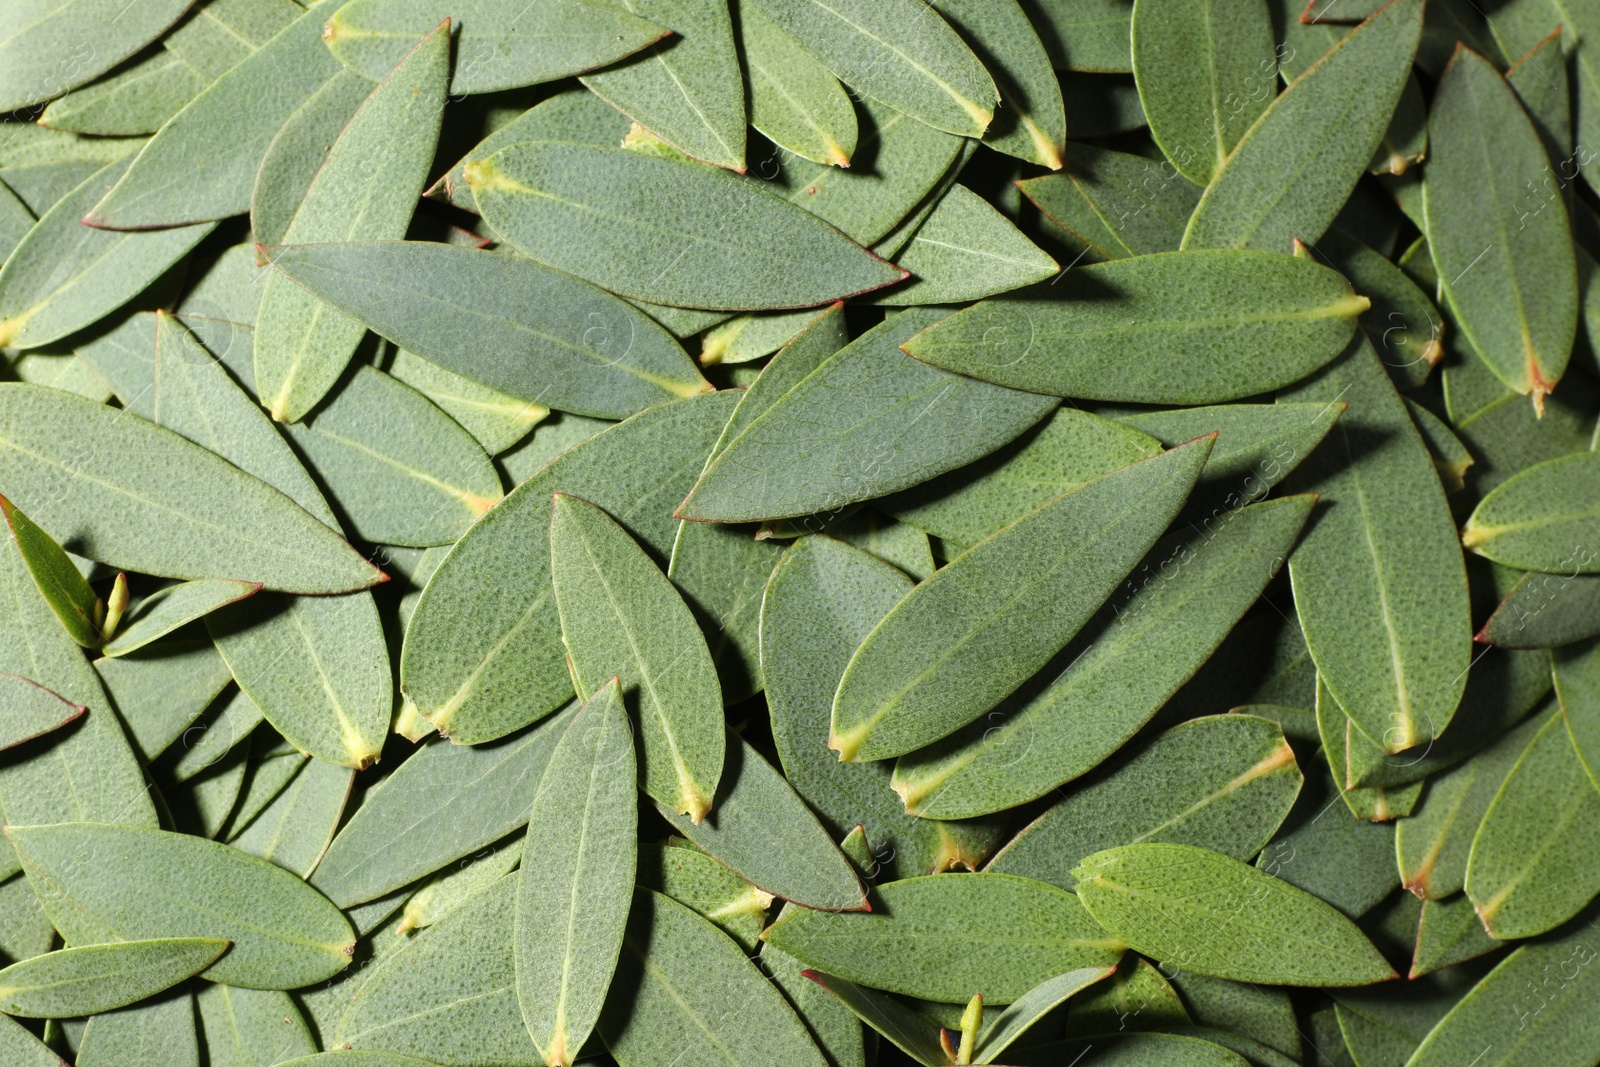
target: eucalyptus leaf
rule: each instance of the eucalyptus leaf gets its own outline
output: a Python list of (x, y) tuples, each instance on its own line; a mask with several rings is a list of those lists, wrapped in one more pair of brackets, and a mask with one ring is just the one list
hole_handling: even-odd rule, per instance
[(832, 996), (856, 1019), (887, 1039), (914, 1061), (927, 1067), (941, 1067), (949, 1062), (949, 1055), (939, 1039), (936, 1027), (925, 1017), (892, 996), (859, 986), (845, 979), (813, 969), (800, 971), (802, 978), (816, 984)]
[(136, 11), (114, 0), (53, 0), (8, 14), (0, 30), (0, 100), (0, 111), (12, 112), (51, 99), (80, 84), (92, 81), (160, 36), (189, 9), (194, 0), (166, 0), (136, 5)]
[(209, 967), (230, 945), (224, 940), (193, 938), (128, 941), (63, 949), (0, 969), (0, 1009), (12, 1017), (63, 1018), (92, 1015), (120, 1008), (158, 993)]
[(55, 99), (40, 116), (40, 121), (54, 128), (79, 133), (101, 135), (136, 135), (153, 133), (203, 89), (206, 83), (175, 55), (160, 50), (93, 84), (83, 86)]
[(111, 1067), (132, 1062), (147, 1064), (151, 1067), (200, 1067), (200, 1054), (193, 996), (186, 984), (160, 998), (115, 1011), (100, 1013), (90, 1019), (79, 1044), (77, 1063), (83, 1067)]
[(761, 947), (759, 937), (767, 922), (767, 912), (775, 897), (757, 887), (686, 840), (657, 846), (641, 845), (639, 853), (638, 885), (658, 891), (687, 906), (732, 937), (750, 954)]
[(279, 245), (316, 177), (331, 147), (372, 92), (372, 84), (354, 73), (342, 72), (327, 81), (289, 116), (272, 140), (255, 175), (250, 207), (252, 237), (257, 244)]
[(259, 1064), (272, 1065), (313, 1052), (316, 1045), (299, 1010), (286, 993), (240, 988), (219, 983), (199, 985), (195, 997), (208, 1064), (212, 1067), (255, 1067)]
[(88, 708), (70, 702), (30, 680), (9, 674), (0, 674), (0, 750), (11, 748), (69, 724), (85, 714)]
[(1479, 504), (1462, 530), (1462, 543), (1470, 549), (1498, 563), (1527, 570), (1564, 575), (1600, 573), (1600, 549), (1593, 534), (1596, 509), (1594, 487), (1600, 484), (1600, 453), (1584, 452), (1540, 463), (1523, 470), (1489, 493)]
[(995, 81), (1001, 102), (984, 136), (984, 142), (994, 150), (1059, 171), (1068, 130), (1062, 92), (1046, 49), (1021, 6), (1011, 0), (990, 3), (985, 0), (939, 0), (934, 6), (974, 49)]
[(308, 877), (326, 850), (342, 817), (352, 788), (354, 772), (348, 768), (316, 759), (307, 760), (286, 787), (248, 822), (237, 818), (228, 843), (243, 851), (276, 864), (304, 878)]
[(102, 646), (103, 655), (115, 658), (142, 648), (187, 624), (259, 592), (261, 586), (256, 583), (212, 579), (179, 583), (162, 587), (134, 604), (113, 637)]
[(0, 1052), (5, 1054), (9, 1062), (15, 1063), (19, 1067), (63, 1067), (65, 1062), (48, 1046), (41, 1042), (35, 1035), (18, 1023), (8, 1017), (0, 1017)]
[(947, 193), (897, 257), (902, 267), (913, 274), (909, 282), (875, 297), (875, 302), (888, 306), (942, 304), (965, 302), (1024, 287), (1056, 274), (1060, 266), (984, 200), (963, 186), (955, 185)]
[(393, 377), (417, 390), (449, 415), (473, 436), (491, 457), (512, 448), (551, 413), (548, 407), (512, 396), (398, 348), (387, 369)]
[(0, 513), (4, 514), (12, 542), (42, 595), (70, 637), (84, 648), (97, 648), (102, 642), (101, 619), (106, 608), (62, 548), (48, 533), (41, 529), (4, 496), (0, 496)]
[(1070, 142), (1066, 147), (1063, 173), (1019, 180), (1017, 188), (1080, 254), (1080, 262), (1087, 263), (1178, 250), (1189, 218), (1200, 198), (1200, 189), (1156, 161), (1141, 156)]
[(779, 146), (816, 163), (847, 167), (856, 148), (857, 124), (852, 101), (828, 69), (750, 0), (742, 0), (736, 5), (740, 53), (746, 73), (751, 125)]

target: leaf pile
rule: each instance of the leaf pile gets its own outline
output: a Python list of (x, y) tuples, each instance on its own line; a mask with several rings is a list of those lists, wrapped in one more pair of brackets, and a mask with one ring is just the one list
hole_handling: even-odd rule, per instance
[(0, 1062), (7, 1067), (851, 1067), (988, 1064), (1089, 1067), (1591, 1067), (1600, 1061), (1600, 10), (1535, 0), (1093, 0), (0, 0)]

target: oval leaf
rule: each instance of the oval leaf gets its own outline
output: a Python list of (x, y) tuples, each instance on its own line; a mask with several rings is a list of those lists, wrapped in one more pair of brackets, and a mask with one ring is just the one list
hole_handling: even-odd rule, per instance
[(189, 938), (131, 941), (64, 949), (35, 957), (0, 970), (0, 1009), (10, 1016), (58, 1019), (92, 1015), (120, 1008), (160, 992), (209, 967), (230, 945), (224, 940)]
[(1600, 453), (1584, 452), (1547, 461), (1523, 470), (1492, 491), (1479, 504), (1461, 533), (1464, 546), (1505, 566), (1555, 574), (1600, 573), (1600, 541), (1595, 534), (1596, 517), (1600, 515)]

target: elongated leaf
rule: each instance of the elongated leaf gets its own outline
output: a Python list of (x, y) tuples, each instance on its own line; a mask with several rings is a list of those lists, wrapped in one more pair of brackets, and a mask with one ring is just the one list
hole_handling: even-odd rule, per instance
[(102, 651), (105, 656), (116, 657), (135, 651), (195, 620), (254, 594), (260, 590), (259, 584), (224, 580), (202, 580), (165, 586), (135, 604), (125, 616), (114, 637), (104, 645)]
[(83, 216), (130, 167), (126, 158), (97, 170), (55, 202), (7, 257), (0, 273), (0, 342), (11, 348), (34, 349), (58, 340), (91, 325), (144, 291), (211, 231), (212, 225), (184, 226), (150, 233), (119, 233), (93, 229), (80, 223)]
[(800, 972), (802, 976), (828, 992), (855, 1017), (891, 1042), (914, 1060), (926, 1067), (942, 1067), (949, 1062), (949, 1055), (939, 1041), (938, 1030), (929, 1019), (895, 998), (824, 972), (808, 969)]
[(740, 396), (725, 391), (653, 408), (572, 448), (521, 485), (468, 532), (436, 571), (412, 616), (401, 661), (402, 688), (424, 717), (454, 738), (473, 744), (505, 735), (566, 701), (573, 691), (560, 640), (560, 623), (549, 581), (550, 494), (559, 491), (582, 497), (607, 511), (652, 550), (658, 563), (669, 553), (678, 527), (670, 508), (686, 491)]
[(777, 24), (796, 38), (852, 88), (936, 128), (966, 136), (981, 136), (989, 126), (1001, 96), (985, 67), (949, 25), (931, 8), (904, 0), (755, 0)]
[(1320, 676), (1359, 730), (1387, 751), (1398, 752), (1439, 735), (1451, 721), (1465, 685), (1470, 657), (1470, 624), (1464, 566), (1451, 542), (1453, 526), (1433, 462), (1370, 346), (1362, 340), (1324, 374), (1279, 397), (1284, 402), (1344, 402), (1350, 406), (1323, 447), (1286, 482), (1294, 491), (1320, 492), (1325, 509), (1289, 561), (1298, 616)]
[(1529, 573), (1523, 576), (1509, 592), (1479, 633), (1478, 639), (1503, 648), (1517, 649), (1554, 647), (1581, 641), (1600, 634), (1600, 578), (1568, 574)]
[(0, 969), (0, 1007), (10, 1016), (37, 1018), (63, 1018), (92, 1015), (119, 1008), (154, 995), (209, 967), (230, 946), (226, 940), (191, 938), (132, 941), (63, 949)]
[(320, 298), (347, 312), (405, 349), (441, 367), (528, 402), (603, 418), (623, 418), (649, 406), (709, 389), (674, 338), (627, 303), (577, 279), (517, 257), (440, 244), (381, 242), (283, 247), (270, 250), (276, 269)]
[(1600, 822), (1600, 794), (1596, 793), (1560, 716), (1551, 716), (1507, 775), (1478, 828), (1466, 869), (1466, 889), (1489, 935), (1502, 939), (1528, 937), (1552, 930), (1581, 910), (1600, 890), (1600, 862), (1597, 858), (1596, 824)]
[(69, 946), (99, 944), (131, 938), (223, 936), (234, 943), (227, 954), (205, 972), (212, 979), (253, 988), (297, 988), (332, 976), (348, 965), (354, 939), (347, 922), (326, 899), (288, 872), (229, 847), (181, 834), (98, 823), (31, 827), (9, 826), (6, 830), (47, 910)]
[[(1538, 187), (1550, 165), (1538, 135), (1511, 90), (1488, 60), (1461, 48), (1443, 75), (1430, 110), (1430, 157), (1424, 189), (1429, 248), (1440, 276), (1441, 288), (1473, 350), (1509, 388), (1533, 396), (1536, 409), (1563, 374), (1572, 347), (1578, 308), (1577, 277), (1566, 210), (1559, 195), (1541, 195), (1529, 200), (1527, 185)], [(1516, 227), (1496, 222), (1515, 215)]]
[(1181, 993), (1184, 1005), (1197, 1023), (1210, 1028), (1219, 1028), (1246, 1036), (1269, 1048), (1292, 1055), (1300, 1053), (1302, 1045), (1300, 1024), (1287, 991), (1208, 977), (1188, 972), (1171, 972), (1167, 976), (1174, 987)]
[[(910, 359), (897, 347), (944, 312), (918, 309), (898, 315), (863, 335), (785, 389), (711, 461), (678, 512), (684, 518), (720, 521), (745, 521), (807, 515), (905, 488), (993, 452), (1044, 416), (1055, 402), (956, 376)], [(915, 435), (907, 441), (903, 428), (916, 419)]]
[(1067, 795), (1026, 827), (991, 860), (985, 869), (1075, 888), (1071, 870), (1086, 855), (1114, 845), (1159, 841), (1197, 845), (1246, 861), (1257, 855), (1287, 816), (1304, 780), (1278, 724), (1248, 715), (1225, 715), (1190, 720), (1157, 737), (1150, 745), (1110, 775)]
[(1267, 6), (1263, 1), (1184, 3), (1167, 0), (1143, 0), (1135, 5), (1132, 26), (1132, 67), (1153, 136), (1175, 168), (1198, 185), (1206, 186), (1225, 163), (1230, 152), (1272, 101), (1278, 62)]
[(67, 540), (109, 565), (144, 573), (184, 579), (223, 578), (260, 582), (269, 589), (299, 592), (334, 592), (365, 588), (383, 576), (336, 535), (279, 492), (166, 429), (56, 390), (21, 384), (0, 384), (0, 480), (15, 501), (48, 527), (67, 532)]
[(1097, 477), (1159, 453), (1160, 445), (1154, 438), (1078, 409), (1063, 407), (1009, 445), (980, 460), (889, 498), (881, 505), (899, 519), (956, 545), (973, 545), (1055, 497), (1078, 488)]
[(0, 1052), (6, 1055), (8, 1062), (14, 1063), (19, 1067), (64, 1067), (65, 1062), (48, 1046), (44, 1044), (29, 1031), (8, 1017), (0, 1017)]
[(1187, 1027), (1191, 1021), (1181, 999), (1154, 964), (1136, 955), (1125, 955), (1109, 979), (1086, 992), (1070, 1009), (1071, 1020), (1064, 1029), (1067, 1036), (1135, 1030)]
[(853, 104), (831, 72), (750, 0), (741, 0), (737, 7), (740, 51), (747, 76), (751, 124), (780, 147), (822, 165), (848, 166), (856, 147), (857, 125)]
[(655, 846), (641, 844), (637, 885), (658, 891), (689, 907), (732, 937), (750, 954), (760, 947), (759, 936), (766, 923), (773, 896), (760, 889), (691, 844), (685, 841), (681, 846), (674, 844)]
[(502, 498), (500, 479), (482, 448), (461, 426), (416, 391), (373, 367), (362, 366), (303, 424), (287, 426), (286, 432), (348, 518), (351, 527), (364, 541), (420, 547), (454, 543), (473, 522)]
[(258, 815), (246, 822), (238, 817), (233, 820), (228, 843), (234, 847), (291, 871), (303, 878), (308, 877), (327, 848), (341, 819), (352, 788), (354, 771), (320, 760), (307, 760), (288, 785)]
[(868, 907), (864, 890), (854, 868), (786, 780), (752, 746), (729, 733), (723, 769), (723, 791), (711, 816), (698, 824), (657, 802), (657, 809), (690, 841), (761, 890), (805, 907), (835, 911), (856, 911)]
[(103, 614), (104, 607), (87, 581), (57, 542), (35, 524), (7, 498), (0, 496), (0, 513), (4, 514), (13, 543), (44, 599), (73, 640), (85, 648), (97, 648), (103, 640), (98, 614)]
[(1471, 476), (1472, 487), (1480, 496), (1488, 494), (1520, 472), (1544, 462), (1589, 449), (1592, 437), (1591, 413), (1600, 401), (1600, 391), (1581, 375), (1565, 379), (1565, 386), (1547, 398), (1542, 418), (1524, 396), (1505, 386), (1480, 359), (1468, 358), (1446, 368), (1442, 375), (1448, 421), (1475, 457)]
[(293, 7), (305, 8), (292, 0), (209, 0), (195, 6), (178, 26), (162, 40), (163, 49), (179, 58), (209, 85), (273, 38), (300, 15)]
[(1017, 187), (1080, 253), (1083, 263), (1177, 250), (1201, 191), (1171, 174), (1158, 162), (1140, 156), (1071, 143), (1065, 153), (1065, 173), (1018, 181)]
[(39, 117), (39, 121), (60, 130), (99, 135), (136, 135), (153, 133), (203, 89), (206, 83), (176, 56), (165, 52), (155, 52), (132, 66), (55, 99)]
[(1059, 84), (1046, 49), (1021, 6), (1014, 2), (984, 2), (980, 0), (939, 0), (934, 6), (973, 48), (996, 83), (1001, 104), (983, 138), (990, 148), (1059, 171), (1067, 132), (1067, 122)]
[(1137, 949), (1169, 966), (1217, 977), (1276, 985), (1359, 986), (1392, 978), (1393, 971), (1362, 933), (1329, 905), (1263, 871), (1216, 853), (1188, 845), (1147, 843), (1112, 848), (1085, 858), (1073, 873), (1082, 902), (1096, 920)]
[(700, 1046), (701, 1062), (736, 1067), (755, 1061), (782, 1067), (822, 1067), (826, 1063), (795, 1012), (730, 938), (682, 905), (654, 891), (638, 889), (635, 894), (617, 973), (598, 1028), (614, 1058), (627, 1067), (665, 1067), (679, 1060), (685, 1047)]
[(299, 1010), (287, 994), (277, 991), (263, 991), (212, 983), (199, 985), (195, 997), (209, 1067), (252, 1067), (264, 1061), (268, 1063), (299, 1057), (314, 1051), (317, 1046)]
[(1600, 485), (1600, 453), (1586, 452), (1547, 461), (1525, 469), (1491, 492), (1478, 506), (1461, 532), (1464, 546), (1497, 562), (1522, 569), (1557, 574), (1600, 573), (1600, 546), (1594, 532), (1597, 507), (1596, 487)]
[(1120, 0), (1023, 0), (1023, 7), (1036, 28), (1057, 71), (1127, 72), (1132, 70), (1129, 49), (1130, 5)]
[(1115, 973), (1114, 967), (1089, 967), (1069, 971), (1039, 984), (1012, 1003), (986, 1023), (974, 1052), (974, 1063), (985, 1064), (993, 1062), (1032, 1027), (1070, 998)]
[(517, 398), (456, 373), (402, 349), (396, 349), (387, 370), (392, 376), (417, 390), (448, 414), (474, 437), (490, 456), (509, 450), (523, 439), (551, 413), (548, 407)]
[(632, 735), (624, 709), (620, 684), (613, 678), (573, 718), (552, 753), (528, 816), (539, 837), (540, 860), (522, 866), (516, 900), (515, 947), (517, 999), (528, 1031), (548, 1064), (570, 1066), (589, 1035), (602, 1007), (615, 970), (632, 897), (636, 852), (635, 762)]
[(1187, 227), (1184, 248), (1251, 248), (1287, 253), (1293, 240), (1314, 244), (1337, 214), (1377, 149), (1409, 74), (1421, 31), (1422, 4), (1417, 0), (1392, 0), (1291, 83), (1247, 130), (1212, 178)]
[(913, 585), (903, 574), (864, 552), (825, 536), (799, 538), (774, 570), (762, 602), (761, 655), (775, 746), (791, 786), (817, 811), (835, 837), (860, 824), (876, 848), (890, 854), (883, 864), (888, 873), (930, 874), (961, 864), (974, 867), (996, 838), (994, 831), (909, 817), (889, 787), (889, 766), (841, 764), (825, 748), (834, 692), (855, 648)]
[(115, 1067), (129, 1063), (147, 1064), (151, 1067), (200, 1067), (201, 1063), (193, 996), (185, 985), (161, 998), (113, 1012), (101, 1013), (90, 1019), (79, 1042), (77, 1062), (82, 1067)]
[(652, 23), (671, 26), (675, 37), (652, 47), (630, 61), (580, 78), (584, 85), (658, 137), (690, 157), (743, 173), (745, 168), (745, 100), (730, 10), (727, 0), (621, 0), (616, 6)]
[(816, 306), (886, 285), (907, 276), (811, 216), (730, 173), (630, 151), (550, 142), (512, 145), (469, 165), (463, 173), (487, 222), (512, 245), (528, 256), (621, 295), (663, 304), (730, 310)]
[(250, 208), (252, 236), (257, 244), (280, 244), (327, 156), (328, 152), (373, 90), (370, 81), (346, 70), (329, 79), (288, 118), (265, 151), (252, 188)]
[(910, 282), (886, 292), (874, 301), (889, 306), (938, 304), (964, 302), (1020, 288), (1057, 274), (1060, 266), (982, 198), (959, 184), (947, 193), (898, 257), (901, 266), (913, 274)]
[[(1203, 664), (1264, 588), (1296, 540), (1314, 500), (1302, 495), (1231, 511), (1161, 543), (1129, 578), (1124, 592), (1099, 610), (1098, 624), (1087, 628), (1078, 644), (1061, 653), (1056, 669), (1047, 669), (996, 711), (937, 748), (903, 757), (896, 766), (894, 785), (913, 814), (949, 818), (991, 813), (1036, 797), (1091, 770), (1129, 739)], [(1153, 496), (1130, 493), (1084, 520), (1110, 522), (1106, 512), (1125, 501), (1134, 509), (1159, 507)], [(1105, 531), (1108, 538), (1131, 536), (1125, 528)], [(1080, 583), (1086, 571), (1067, 564)], [(1115, 568), (1131, 565), (1119, 556)]]
[[(496, 841), (526, 823), (537, 784), (571, 715), (563, 712), (521, 735), (493, 744), (462, 746), (435, 739), (388, 775), (383, 790), (368, 797), (334, 839), (309, 881), (343, 909), (377, 899)], [(407, 847), (395, 848), (396, 841), (404, 841)]]
[(1496, 966), (1430, 1032), (1408, 1062), (1413, 1067), (1444, 1067), (1478, 1058), (1478, 1067), (1520, 1067), (1524, 1065), (1586, 1062), (1600, 1054), (1600, 1026), (1596, 1025), (1595, 1007), (1600, 1001), (1600, 972), (1591, 966), (1595, 959), (1592, 929), (1581, 923), (1563, 936), (1519, 947)]
[(423, 929), (434, 924), (468, 900), (494, 885), (502, 876), (516, 867), (521, 859), (525, 836), (514, 832), (505, 838), (429, 878), (423, 887), (408, 896), (400, 914), (400, 933)]
[(339, 7), (328, 22), (325, 40), (335, 56), (348, 67), (374, 81), (381, 79), (415, 43), (447, 17), (459, 23), (458, 55), (450, 86), (454, 94), (483, 93), (552, 81), (616, 62), (665, 36), (669, 30), (616, 6), (577, 0), (558, 0), (529, 7), (510, 0), (478, 0), (418, 3), (413, 0), (351, 0)]
[[(247, 211), (256, 171), (270, 143), (288, 117), (342, 67), (320, 40), (324, 22), (337, 8), (341, 0), (323, 0), (204, 90), (162, 128), (112, 189), (87, 214), (92, 225), (134, 228), (169, 226), (221, 218)], [(203, 183), (193, 180), (197, 170), (207, 175)]]
[(75, 721), (87, 711), (86, 707), (74, 704), (32, 681), (9, 674), (0, 674), (0, 750), (11, 748)]
[(0, 38), (0, 111), (11, 112), (51, 99), (80, 84), (89, 83), (158, 37), (181, 17), (194, 0), (161, 0), (129, 6), (116, 0), (55, 0), (7, 14)]
[[(867, 986), (948, 1003), (964, 1003), (977, 991), (988, 1004), (1009, 1004), (1049, 977), (1077, 968), (1113, 966), (1125, 947), (1093, 922), (1073, 894), (1030, 880), (1001, 874), (931, 875), (878, 886), (882, 906), (869, 913), (791, 912), (767, 930), (763, 939), (810, 966)], [(972, 923), (972, 915), (989, 915), (989, 922)]]
[[(987, 301), (938, 323), (903, 345), (917, 359), (1011, 387), (1064, 396), (1143, 403), (1202, 404), (1234, 399), (1287, 385), (1322, 367), (1343, 349), (1367, 300), (1351, 293), (1346, 281), (1328, 268), (1276, 254), (1213, 251), (1158, 254), (1074, 269), (1054, 283), (1024, 295)], [(1219, 316), (1218, 308), (1238, 309)]]
[[(439, 135), (449, 69), (449, 32), (447, 23), (426, 36), (365, 100), (331, 148), (282, 237), (289, 244), (402, 238), (423, 188)], [(276, 421), (298, 422), (325, 396), (339, 378), (364, 333), (364, 324), (328, 306), (283, 277), (269, 275), (264, 287), (254, 337), (255, 390)]]
[(914, 590), (884, 618), (853, 655), (835, 697), (829, 743), (845, 760), (871, 760), (900, 755), (946, 736), (996, 705), (1037, 671), (1074, 636), (1176, 514), (1205, 461), (1213, 438), (1203, 440), (1102, 477), (1055, 499), (975, 546)]
[(642, 755), (640, 787), (675, 812), (688, 813), (696, 824), (710, 811), (722, 770), (723, 724), (716, 671), (694, 619), (666, 577), (624, 529), (596, 507), (578, 498), (556, 493), (550, 529), (551, 575), (561, 623), (562, 641), (580, 697), (588, 699), (599, 692), (607, 676), (620, 676), (639, 726)]

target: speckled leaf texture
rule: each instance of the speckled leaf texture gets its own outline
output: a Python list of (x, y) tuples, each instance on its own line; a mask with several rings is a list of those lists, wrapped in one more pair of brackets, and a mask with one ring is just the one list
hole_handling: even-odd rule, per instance
[(1022, 7), (1013, 0), (938, 0), (933, 6), (976, 52), (995, 81), (1000, 100), (993, 120), (983, 135), (984, 143), (997, 151), (1059, 171), (1068, 131), (1062, 93), (1047, 51)]
[(1203, 404), (1236, 399), (1296, 382), (1336, 357), (1350, 337), (1356, 316), (1368, 306), (1335, 271), (1301, 260), (1259, 252), (1211, 251), (1163, 253), (1077, 268), (1023, 295), (986, 301), (936, 324), (905, 342), (904, 349), (917, 359), (1002, 385), (1060, 396), (1162, 404)]
[(114, 0), (45, 0), (36, 4), (21, 5), (0, 17), (0, 98), (0, 111), (13, 112), (41, 102), (95, 79), (164, 33), (193, 4), (193, 0), (159, 0), (131, 5)]
[(741, 58), (747, 78), (751, 125), (779, 146), (816, 163), (837, 166), (847, 166), (857, 144), (857, 121), (851, 99), (827, 67), (770, 18), (754, 0), (738, 0), (736, 7)]
[(833, 228), (744, 179), (720, 169), (626, 150), (553, 142), (514, 144), (467, 166), (464, 177), (488, 223), (521, 253), (621, 295), (660, 304), (723, 310), (746, 310), (814, 306), (881, 287), (903, 278), (906, 273), (873, 255)]
[(1506, 566), (1566, 576), (1600, 572), (1600, 537), (1596, 536), (1595, 519), (1600, 513), (1600, 499), (1595, 494), (1600, 482), (1600, 453), (1584, 452), (1546, 461), (1518, 472), (1482, 500), (1462, 530), (1462, 542), (1468, 549)]
[(230, 946), (226, 940), (195, 938), (173, 938), (153, 940), (125, 941), (63, 949), (22, 961), (0, 970), (0, 1008), (13, 1017), (58, 1018), (93, 1015), (121, 1008), (156, 994), (207, 968)]
[(1565, 371), (1577, 324), (1578, 290), (1567, 212), (1560, 195), (1527, 196), (1530, 186), (1537, 188), (1551, 166), (1538, 135), (1512, 90), (1487, 60), (1466, 48), (1459, 48), (1441, 79), (1429, 115), (1430, 145), (1423, 192), (1430, 251), (1440, 276), (1442, 291), (1473, 350), (1509, 388), (1532, 396), (1537, 408)]

